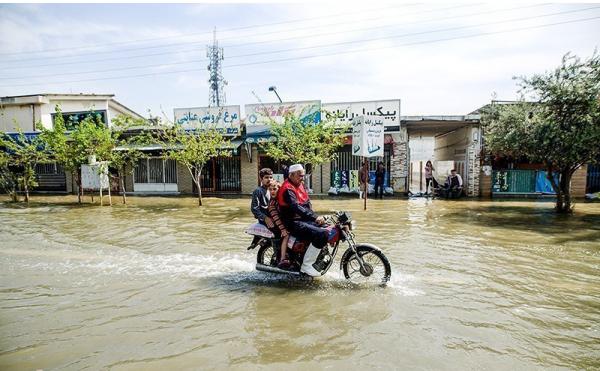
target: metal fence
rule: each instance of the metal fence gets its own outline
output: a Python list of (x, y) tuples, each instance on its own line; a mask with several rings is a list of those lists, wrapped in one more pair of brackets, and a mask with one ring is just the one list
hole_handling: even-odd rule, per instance
[(591, 193), (600, 192), (600, 165), (588, 165), (587, 175), (586, 190), (587, 193)]
[(533, 170), (495, 170), (492, 175), (492, 193), (517, 193), (521, 194), (528, 193), (535, 193), (536, 189), (536, 181), (537, 171)]
[(177, 165), (175, 160), (169, 159), (158, 158), (146, 158), (138, 160), (138, 163), (135, 169), (134, 178), (135, 183), (166, 183), (173, 184), (177, 183)]
[(37, 164), (35, 168), (35, 172), (38, 185), (35, 190), (45, 192), (64, 192), (67, 190), (66, 185), (66, 176), (63, 168), (59, 165), (55, 163), (47, 163), (43, 164)]
[[(210, 160), (204, 165), (201, 176), (201, 185), (203, 191), (213, 192), (237, 192), (241, 191), (241, 160), (240, 156), (232, 156), (230, 157), (224, 157), (214, 158)], [(193, 193), (197, 192), (197, 188), (194, 182), (193, 185)]]

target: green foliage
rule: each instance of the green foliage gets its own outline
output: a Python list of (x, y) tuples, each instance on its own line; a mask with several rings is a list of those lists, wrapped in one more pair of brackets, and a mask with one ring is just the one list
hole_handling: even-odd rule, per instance
[[(119, 149), (112, 151), (109, 160), (112, 166), (118, 169), (121, 174), (132, 173), (134, 168), (140, 159), (146, 158), (147, 154), (139, 149), (153, 142), (153, 139), (149, 132), (143, 129), (146, 125), (146, 120), (134, 118), (127, 116), (120, 115), (113, 119), (112, 137), (114, 147)], [(140, 130), (133, 135), (124, 134), (132, 130)]]
[(55, 112), (56, 111), (53, 130), (42, 128), (42, 132), (41, 137), (44, 142), (51, 153), (53, 160), (59, 163), (67, 170), (72, 172), (76, 172), (80, 169), (81, 165), (88, 162), (88, 156), (95, 155), (98, 160), (109, 160), (111, 156), (111, 152), (114, 147), (114, 143), (110, 129), (103, 123), (98, 115), (91, 115), (84, 119), (72, 132), (67, 132), (65, 126), (60, 107), (56, 105)]
[[(3, 150), (0, 150), (0, 190), (10, 195), (13, 200), (17, 201), (17, 187), (18, 181), (16, 172), (11, 171), (10, 164), (10, 157), (8, 153)], [(0, 143), (0, 147), (3, 147), (4, 145)]]
[(482, 118), (487, 149), (492, 153), (501, 153), (528, 157), (531, 161), (544, 163), (549, 173), (557, 170), (561, 175), (560, 185), (554, 182), (553, 177), (549, 177), (558, 196), (557, 207), (558, 211), (570, 211), (570, 177), (582, 165), (596, 159), (600, 154), (600, 76), (600, 55), (595, 51), (591, 58), (584, 61), (570, 54), (565, 55), (560, 66), (553, 71), (542, 74), (537, 74), (529, 78), (523, 77), (518, 78), (521, 89), (521, 97), (519, 101), (511, 104), (491, 104), (483, 113)]
[(212, 129), (201, 131), (188, 132), (179, 126), (175, 125), (164, 132), (164, 144), (166, 152), (168, 158), (175, 160), (186, 166), (198, 189), (199, 205), (202, 205), (200, 177), (202, 169), (205, 163), (214, 157), (222, 156), (223, 157), (231, 155), (231, 150), (227, 148), (228, 141), (216, 130)]
[(345, 131), (346, 127), (340, 127), (336, 121), (336, 117), (332, 115), (324, 121), (314, 124), (310, 123), (304, 124), (299, 118), (292, 114), (287, 114), (284, 118), (284, 122), (280, 124), (271, 120), (270, 127), (270, 131), (276, 138), (277, 142), (268, 142), (261, 145), (269, 156), (276, 160), (304, 164), (318, 165), (334, 159), (337, 151), (343, 144), (346, 136)]
[(38, 163), (48, 162), (49, 157), (47, 152), (44, 148), (43, 143), (39, 137), (34, 137), (28, 140), (21, 131), (17, 139), (4, 135), (0, 136), (0, 146), (3, 150), (0, 156), (0, 167), (2, 183), (9, 193), (14, 193), (17, 183), (25, 192), (25, 200), (29, 202), (29, 191), (38, 186), (37, 180), (35, 174), (35, 168)]
[[(71, 132), (67, 132), (60, 107), (56, 105), (54, 120), (54, 126), (52, 130), (42, 128), (41, 139), (50, 153), (51, 160), (61, 164), (65, 170), (72, 172), (76, 175), (78, 185), (81, 185), (80, 173), (81, 165), (86, 164), (90, 155), (95, 155), (97, 160), (102, 161), (110, 161), (115, 144), (110, 129), (101, 120), (100, 115), (91, 115), (87, 117)], [(79, 199), (81, 202), (81, 188), (80, 186)]]
[(117, 169), (120, 186), (124, 205), (126, 202), (124, 177), (128, 174), (132, 174), (140, 159), (147, 158), (147, 154), (139, 148), (152, 143), (154, 140), (147, 128), (148, 125), (145, 119), (133, 118), (129, 116), (120, 115), (112, 119), (112, 137), (114, 149), (111, 151), (109, 161), (111, 166)]

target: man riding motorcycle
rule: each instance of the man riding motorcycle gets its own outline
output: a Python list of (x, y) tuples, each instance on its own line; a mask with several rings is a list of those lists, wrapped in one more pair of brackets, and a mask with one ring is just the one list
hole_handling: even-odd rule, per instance
[(281, 212), (281, 216), (293, 235), (302, 240), (308, 240), (311, 242), (304, 256), (301, 271), (311, 276), (320, 276), (320, 272), (313, 267), (323, 247), (327, 244), (328, 236), (328, 232), (325, 228), (319, 227), (325, 225), (325, 220), (323, 216), (319, 216), (312, 210), (312, 206), (307, 192), (304, 186), (304, 182), (305, 170), (301, 164), (295, 164), (289, 167), (289, 173), (288, 177), (281, 186), (277, 196)]

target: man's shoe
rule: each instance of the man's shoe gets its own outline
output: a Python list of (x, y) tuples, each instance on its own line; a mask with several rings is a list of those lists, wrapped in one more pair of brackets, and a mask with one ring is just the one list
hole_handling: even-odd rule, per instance
[(310, 276), (315, 277), (321, 276), (321, 273), (315, 269), (313, 265), (316, 261), (321, 251), (321, 250), (317, 248), (312, 244), (310, 244), (304, 256), (302, 265), (300, 271)]

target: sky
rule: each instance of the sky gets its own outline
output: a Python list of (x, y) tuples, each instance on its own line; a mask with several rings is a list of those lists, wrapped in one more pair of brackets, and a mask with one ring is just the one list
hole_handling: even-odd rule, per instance
[(275, 85), (283, 101), (320, 100), (324, 103), (400, 99), (402, 115), (460, 115), (469, 113), (489, 102), (494, 94), (499, 99), (511, 100), (518, 97), (518, 86), (513, 77), (546, 72), (559, 65), (564, 54), (570, 52), (585, 58), (591, 56), (600, 43), (600, 4), (437, 3), (407, 4), (364, 2), (344, 5), (324, 2), (296, 4), (269, 3), (221, 4), (0, 4), (0, 96), (52, 93), (111, 93), (121, 103), (143, 115), (173, 116), (173, 108), (208, 106), (209, 92), (206, 47), (213, 42), (213, 29), (224, 52), (223, 70), (227, 106), (272, 102), (278, 99), (267, 88)]

